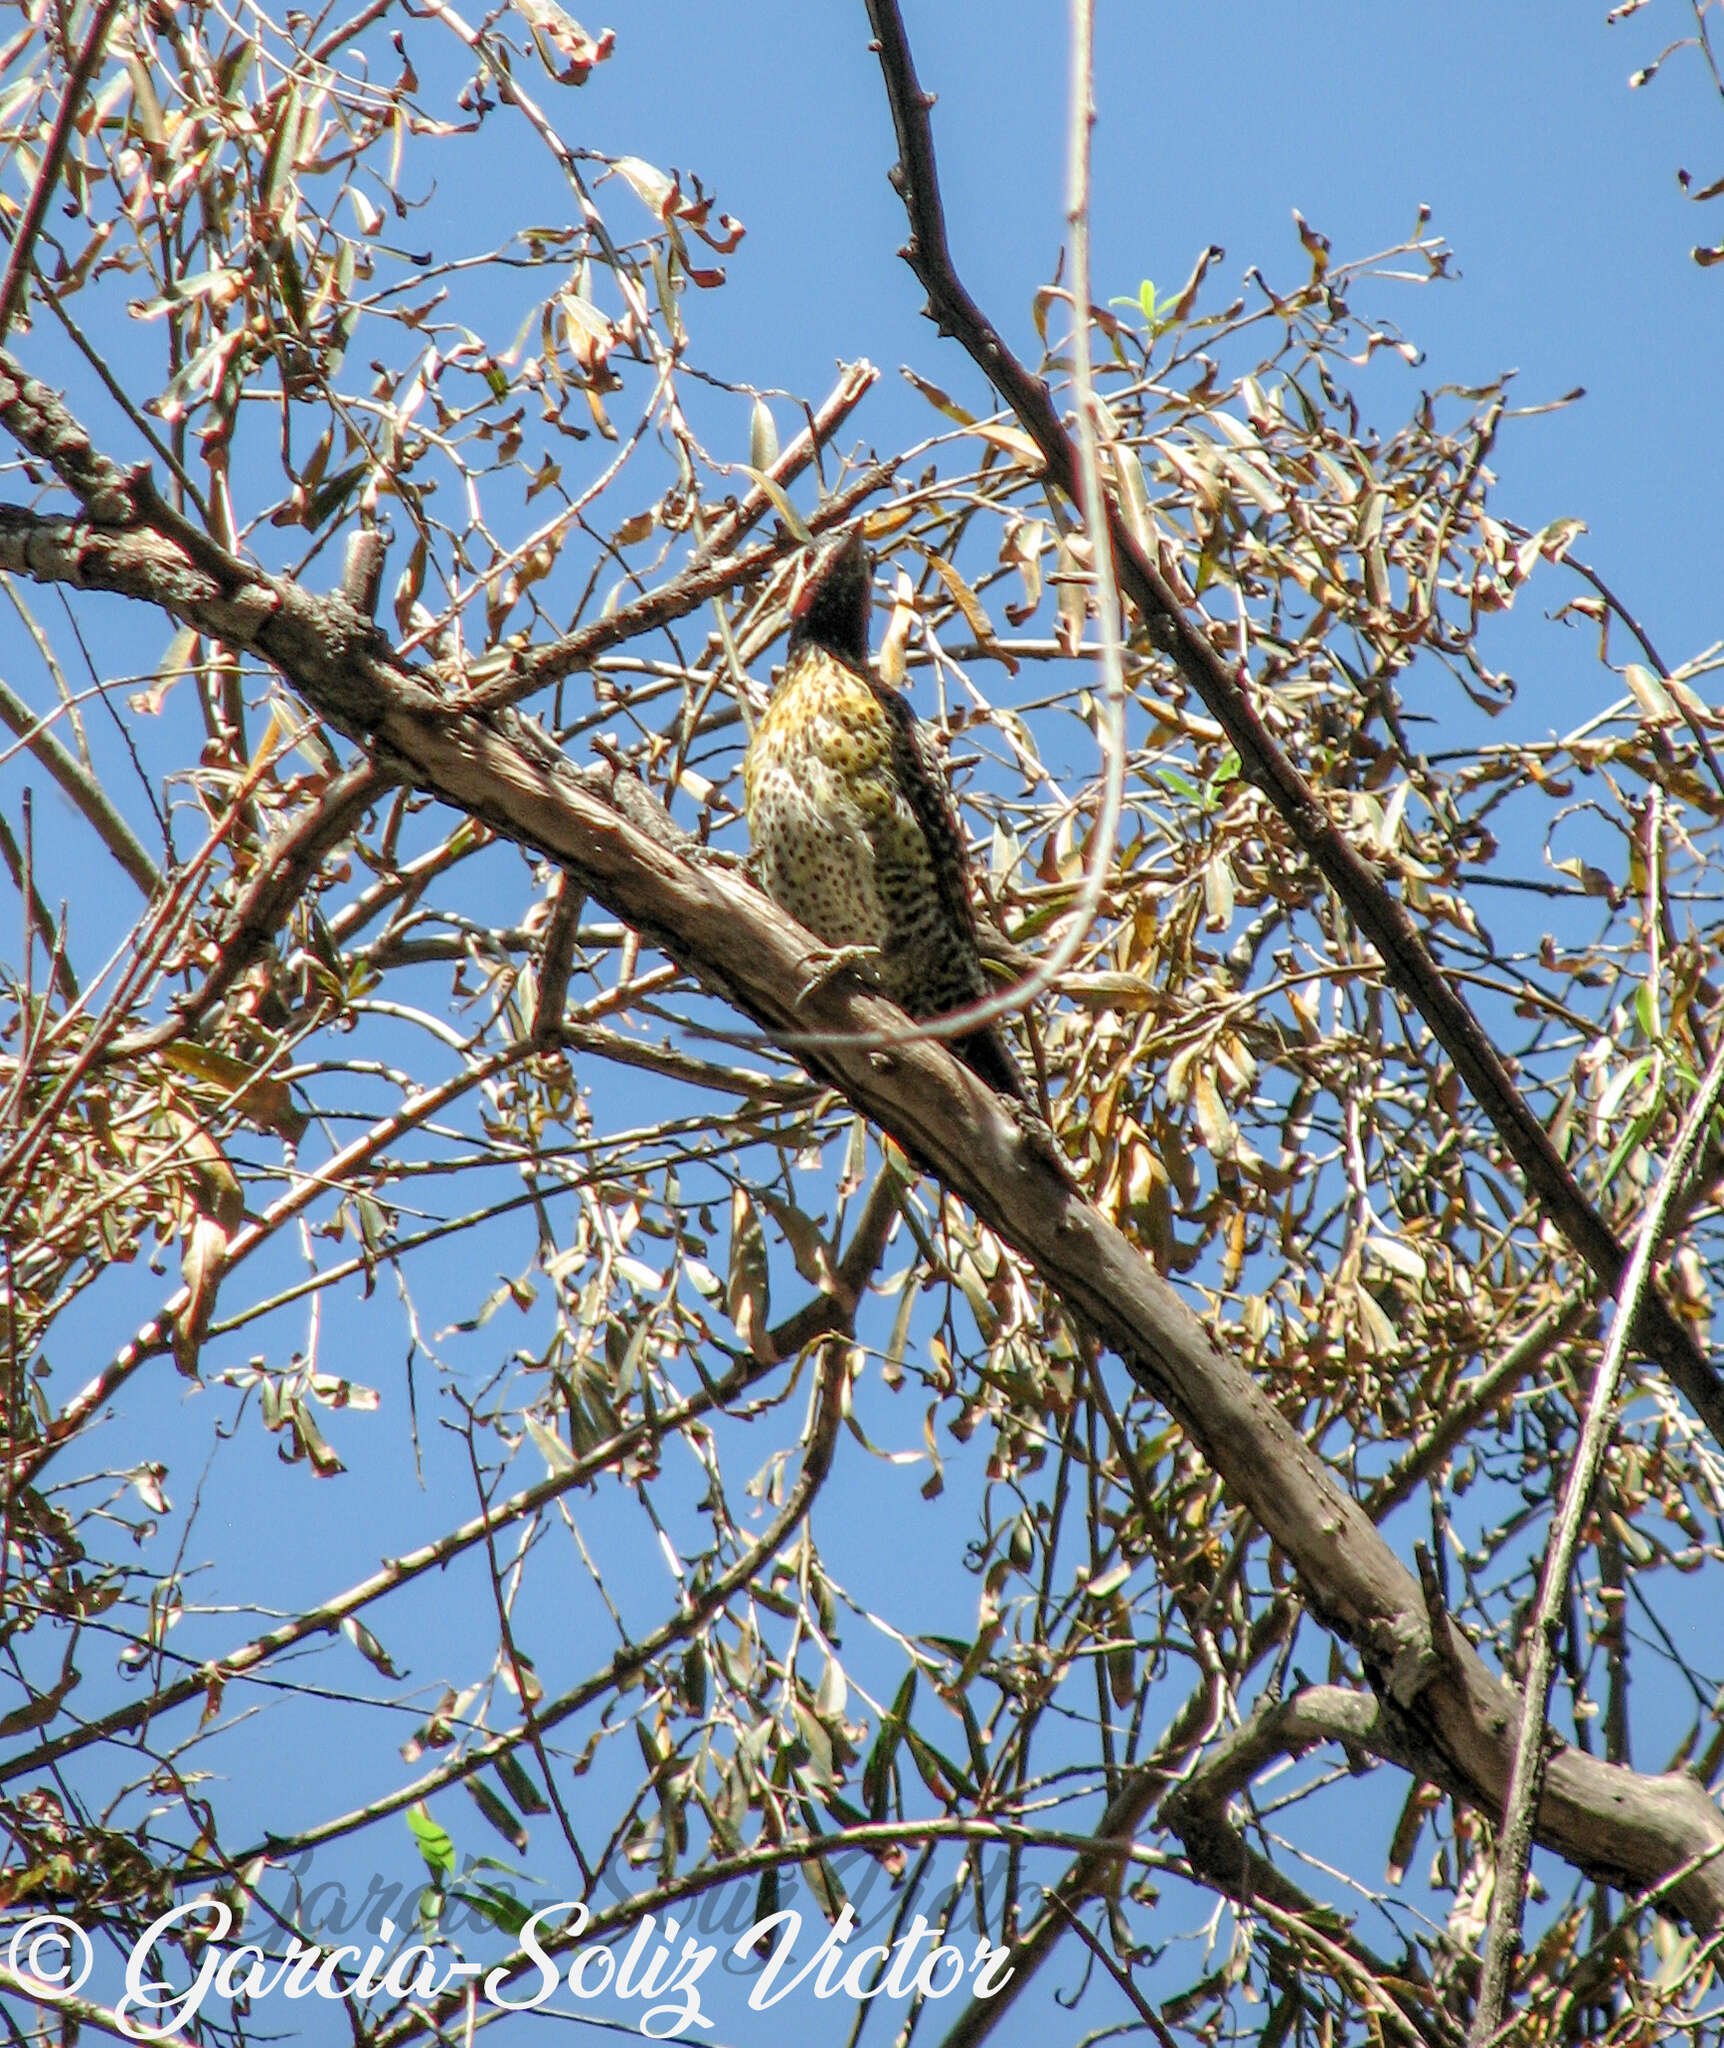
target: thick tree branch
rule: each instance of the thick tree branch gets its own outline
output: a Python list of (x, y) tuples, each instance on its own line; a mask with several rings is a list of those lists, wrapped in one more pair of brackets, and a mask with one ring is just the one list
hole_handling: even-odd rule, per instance
[[(1626, 1249), (1589, 1200), (1477, 1020), (1437, 962), (1406, 909), (1332, 821), (1325, 804), (1269, 733), (1250, 698), (1247, 676), (1231, 667), (1186, 610), (1110, 500), (1108, 518), (1120, 585), (1146, 622), (1151, 639), (1198, 693), (1239, 754), (1243, 774), (1265, 793), (1378, 953), (1388, 982), (1415, 1008), (1485, 1111), (1527, 1184), (1606, 1293), (1616, 1293), (1627, 1261)], [(919, 85), (896, 0), (866, 0), (900, 152), (890, 178), (904, 203), (911, 231), (902, 255), (929, 296), (926, 311), (941, 333), (957, 339), (1010, 406), (1042, 456), (1049, 480), (1076, 505), (1081, 503), (1080, 462), (1046, 385), (1020, 362), (963, 286), (948, 248), (930, 120), (931, 99)], [(1648, 1291), (1636, 1324), (1636, 1339), (1680, 1388), (1720, 1444), (1724, 1444), (1724, 1382), (1655, 1287)]]
[[(411, 783), (568, 868), (591, 897), (786, 1045), (820, 1036), (808, 1062), (966, 1200), (1127, 1363), (1295, 1566), (1313, 1613), (1356, 1649), (1369, 1676), (1468, 1799), (1500, 1812), (1522, 1703), (1443, 1616), (1435, 1628), (1419, 1585), (1312, 1449), (1127, 1238), (1081, 1198), (1046, 1141), (939, 1045), (913, 1037), (892, 1005), (839, 977), (809, 988), (819, 948), (740, 875), (685, 858), (674, 838), (631, 823), (537, 727), (512, 712), (477, 713), (409, 669), (339, 595), (320, 599), (253, 569), (236, 585), (162, 535), (11, 512), (0, 518), (0, 563), (42, 578), (123, 590), (273, 663), (319, 715), (363, 745), (393, 778)], [(1674, 1908), (1708, 1930), (1724, 1924), (1724, 1818), (1690, 1775), (1636, 1773), (1561, 1746), (1551, 1755), (1538, 1812), (1538, 1840), (1581, 1869), (1620, 1886), (1648, 1887), (1686, 1871), (1669, 1890)]]
[[(1315, 1920), (1314, 1902), (1251, 1846), (1228, 1812), (1229, 1805), (1261, 1771), (1280, 1757), (1296, 1757), (1320, 1743), (1337, 1743), (1395, 1760), (1417, 1776), (1427, 1773), (1431, 1759), (1408, 1750), (1390, 1706), (1343, 1687), (1328, 1685), (1305, 1688), (1286, 1701), (1266, 1701), (1245, 1725), (1214, 1746), (1195, 1772), (1163, 1800), (1160, 1818), (1180, 1836), (1194, 1871), (1245, 1909), (1273, 1909), (1298, 1921)], [(1388, 1964), (1348, 1935), (1331, 1935), (1356, 1969), (1366, 1974), (1402, 2024), (1411, 2028), (1415, 2039), (1459, 2041), (1459, 2030), (1429, 1996), (1428, 1987), (1408, 1982), (1407, 1967)]]
[[(592, 896), (777, 1037), (794, 1041), (808, 1031), (874, 1042), (826, 1044), (813, 1063), (1032, 1261), (1072, 1309), (1102, 1334), (1177, 1417), (1215, 1469), (1295, 1563), (1316, 1613), (1358, 1648), (1373, 1679), (1403, 1706), (1475, 1799), (1494, 1806), (1505, 1785), (1519, 1702), (1458, 1635), (1435, 1647), (1419, 1588), (1368, 1519), (1245, 1372), (1226, 1356), (1139, 1251), (1074, 1192), (1059, 1161), (940, 1046), (893, 1038), (903, 1021), (882, 999), (832, 983), (799, 1005), (814, 953), (805, 937), (741, 877), (690, 863), (612, 813), (551, 746), (401, 700), (384, 712), (376, 737), (401, 769), (463, 809), (571, 867)], [(1724, 1837), (1724, 1822), (1693, 1779), (1641, 1776), (1565, 1749), (1554, 1758), (1540, 1814), (1541, 1839), (1581, 1866), (1648, 1883)], [(1707, 1869), (1685, 1887), (1681, 1908), (1708, 1923), (1724, 1917), (1724, 1872)]]

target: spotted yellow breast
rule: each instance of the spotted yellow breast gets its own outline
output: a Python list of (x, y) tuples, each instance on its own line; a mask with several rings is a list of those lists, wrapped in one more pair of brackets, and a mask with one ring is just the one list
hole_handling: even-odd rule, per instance
[[(911, 1017), (924, 1018), (967, 1007), (987, 992), (970, 895), (969, 848), (936, 751), (904, 698), (872, 682), (862, 669), (809, 634), (805, 619), (776, 692), (746, 751), (743, 768), (745, 802), (757, 876), (773, 900), (830, 947), (863, 947), (876, 957), (878, 984)], [(955, 1049), (994, 1088), (1023, 1100), (1023, 1080), (994, 1029), (984, 1027), (955, 1041)]]
[(761, 883), (775, 900), (828, 944), (887, 948), (894, 939), (890, 904), (897, 872), (920, 857), (920, 831), (893, 775), (893, 737), (890, 723), (868, 682), (816, 647), (795, 655), (744, 757), (743, 772), (747, 817)]

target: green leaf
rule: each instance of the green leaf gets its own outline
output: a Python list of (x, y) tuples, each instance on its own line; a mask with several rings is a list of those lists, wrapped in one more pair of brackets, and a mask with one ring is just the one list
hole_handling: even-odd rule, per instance
[(705, 1715), (708, 1698), (708, 1662), (704, 1643), (696, 1638), (685, 1654), (681, 1665), (680, 1686), (684, 1702), (690, 1712), (698, 1716)]
[(406, 1820), (423, 1860), (437, 1881), (453, 1875), (456, 1867), (456, 1851), (451, 1837), (431, 1816), (423, 1801), (415, 1803), (406, 1810)]
[(1655, 1108), (1636, 1117), (1623, 1138), (1612, 1152), (1603, 1172), (1603, 1185), (1608, 1188), (1633, 1154), (1651, 1133), (1658, 1123), (1658, 1113)]
[(963, 1772), (943, 1753), (906, 1724), (904, 1738), (919, 1773), (928, 1789), (943, 1805), (950, 1806), (955, 1798), (974, 1799), (977, 1792)]
[(823, 1858), (814, 1858), (803, 1862), (799, 1867), (810, 1886), (827, 1920), (835, 1923), (839, 1918), (845, 1904), (844, 1890), (832, 1866)]
[(739, 466), (766, 495), (795, 539), (804, 546), (813, 546), (813, 536), (802, 517), (780, 485), (760, 468), (745, 464)]
[(763, 399), (756, 395), (752, 406), (750, 432), (750, 466), (757, 472), (768, 471), (779, 458), (780, 446), (773, 415)]
[(559, 1477), (575, 1468), (577, 1461), (566, 1445), (529, 1410), (522, 1415), (527, 1432), (545, 1460), (548, 1477)]
[(534, 1781), (514, 1752), (506, 1752), (496, 1759), (495, 1768), (504, 1788), (522, 1813), (532, 1815), (547, 1813), (551, 1810)]
[(754, 1924), (758, 1925), (775, 1914), (779, 1909), (780, 1883), (779, 1868), (775, 1865), (762, 1872), (755, 1904)]
[(1164, 767), (1154, 770), (1154, 777), (1168, 793), (1183, 799), (1195, 805), (1201, 805), (1203, 801), (1202, 794), (1195, 783), (1178, 770)]
[(322, 484), (309, 501), (301, 521), (308, 530), (316, 530), (340, 508), (359, 486), (368, 471), (369, 463), (362, 461), (345, 468)]
[(752, 1349), (765, 1343), (770, 1314), (767, 1249), (759, 1214), (747, 1191), (740, 1186), (733, 1190), (729, 1270), (726, 1291), (726, 1309), (741, 1338)]
[(275, 272), (284, 307), (296, 332), (303, 334), (307, 326), (307, 305), (302, 277), (290, 243), (283, 241), (274, 259)]
[(991, 1764), (985, 1739), (966, 1690), (957, 1694), (956, 1702), (964, 1727), (972, 1768), (979, 1780), (985, 1780), (990, 1772)]
[(464, 1781), (467, 1792), (472, 1797), (486, 1821), (520, 1853), (524, 1853), (528, 1845), (527, 1831), (520, 1821), (489, 1786), (476, 1778), (469, 1778)]
[(906, 380), (943, 416), (959, 425), (967, 427), (976, 425), (976, 416), (953, 400), (946, 392), (906, 367), (901, 371)]
[(512, 1938), (517, 1938), (530, 1916), (529, 1908), (521, 1901), (498, 1887), (478, 1882), (469, 1878), (451, 1895), (469, 1906), (484, 1919)]
[(1634, 1013), (1643, 1033), (1649, 1041), (1655, 1041), (1661, 1036), (1661, 1029), (1656, 996), (1650, 982), (1642, 980), (1636, 988), (1633, 1000)]
[(354, 1615), (343, 1618), (341, 1630), (367, 1660), (386, 1677), (398, 1678), (402, 1675), (376, 1637)]
[(877, 1821), (885, 1818), (888, 1809), (892, 1768), (915, 1696), (917, 1673), (913, 1667), (906, 1675), (891, 1710), (883, 1718), (863, 1771), (862, 1790), (871, 1817)]
[(276, 212), (284, 196), (289, 177), (296, 166), (301, 129), (302, 101), (298, 85), (291, 85), (284, 95), (265, 155), (259, 186), (260, 209), (265, 213)]

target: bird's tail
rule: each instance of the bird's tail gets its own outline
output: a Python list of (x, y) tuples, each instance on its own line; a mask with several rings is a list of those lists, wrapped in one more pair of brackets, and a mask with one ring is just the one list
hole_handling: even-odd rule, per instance
[(997, 1092), (1020, 1102), (1028, 1102), (1029, 1096), (1021, 1070), (995, 1029), (985, 1028), (951, 1041), (951, 1048), (979, 1077)]

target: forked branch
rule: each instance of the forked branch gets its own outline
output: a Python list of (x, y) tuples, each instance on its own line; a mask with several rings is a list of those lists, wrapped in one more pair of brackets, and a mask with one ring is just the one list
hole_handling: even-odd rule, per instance
[[(1120, 586), (1141, 615), (1154, 645), (1172, 660), (1224, 730), (1239, 755), (1242, 773), (1262, 790), (1380, 956), (1387, 980), (1420, 1015), (1490, 1119), (1531, 1192), (1595, 1277), (1600, 1294), (1615, 1295), (1627, 1263), (1626, 1248), (1586, 1195), (1471, 1010), (1436, 961), (1412, 917), (1332, 820), (1325, 804), (1269, 732), (1252, 702), (1248, 677), (1225, 660), (1147, 555), (1110, 497), (1108, 523)], [(1049, 480), (1077, 507), (1082, 503), (1079, 456), (1046, 384), (1016, 357), (959, 278), (948, 246), (930, 116), (932, 101), (918, 81), (897, 0), (866, 0), (900, 153), (890, 177), (910, 220), (904, 258), (928, 294), (927, 313), (941, 333), (957, 340), (1009, 405), (1043, 459)], [(1685, 1395), (1719, 1443), (1724, 1446), (1724, 1382), (1655, 1287), (1648, 1289), (1636, 1320), (1635, 1337)]]

